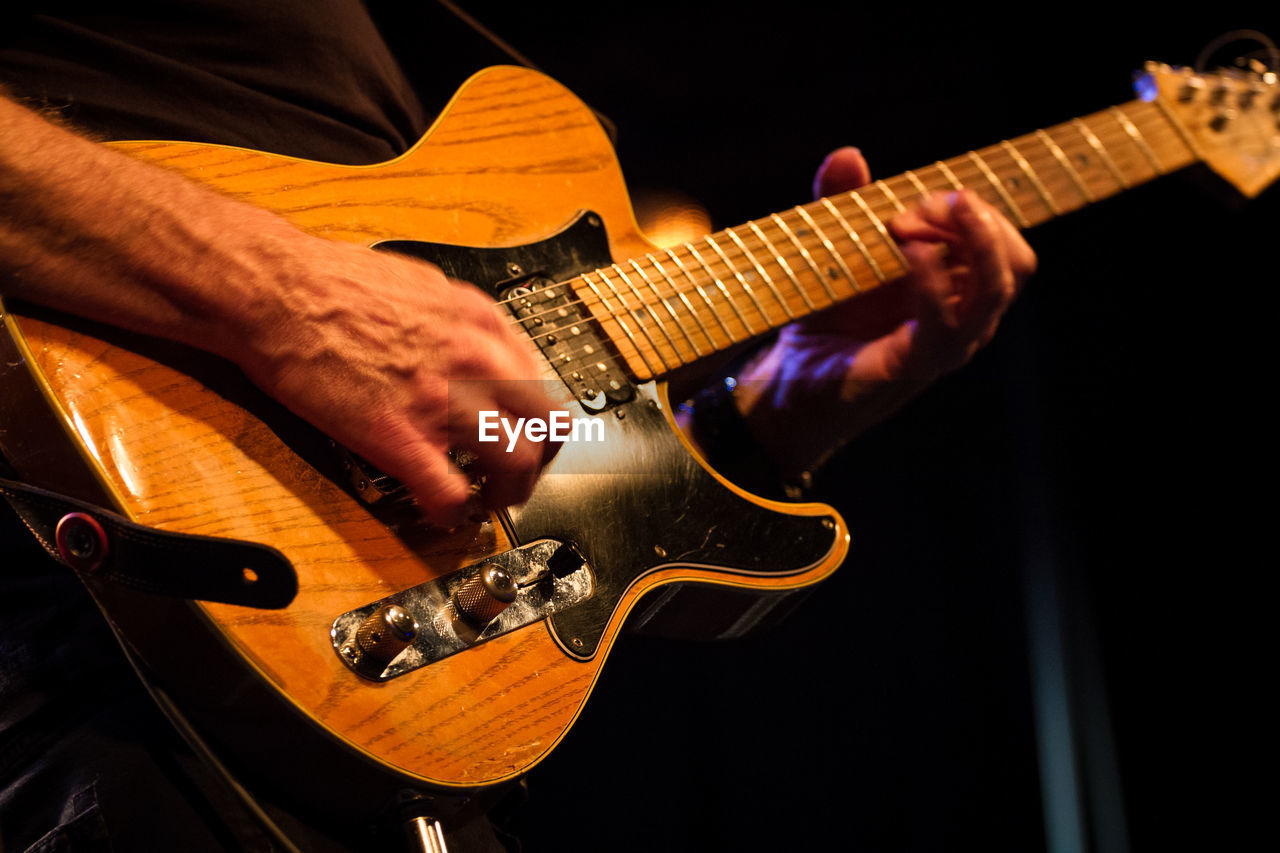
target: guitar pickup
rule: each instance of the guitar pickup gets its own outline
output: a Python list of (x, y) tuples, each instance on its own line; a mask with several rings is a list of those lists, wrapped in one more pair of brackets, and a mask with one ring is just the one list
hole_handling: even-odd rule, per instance
[[(412, 501), (412, 496), (400, 481), (384, 473), (358, 455), (331, 441), (330, 444), (337, 457), (346, 480), (346, 487), (365, 505), (371, 507), (386, 499), (408, 502)], [(483, 483), (483, 477), (475, 472), (475, 465), (479, 457), (467, 450), (450, 450), (448, 454), (452, 464), (469, 477), (473, 494), (479, 491)]]
[(579, 551), (568, 543), (544, 539), (502, 553), (341, 615), (331, 625), (331, 642), (336, 653), (356, 674), (374, 681), (387, 681), (563, 611), (589, 599), (594, 591), (594, 575)]
[(558, 283), (542, 277), (534, 277), (503, 292), (503, 300), (585, 411), (595, 414), (630, 401), (636, 391), (613, 353), (611, 346), (567, 281)]

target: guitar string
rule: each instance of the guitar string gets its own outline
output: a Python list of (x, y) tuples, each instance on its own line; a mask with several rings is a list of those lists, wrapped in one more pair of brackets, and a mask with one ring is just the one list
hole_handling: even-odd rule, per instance
[[(1110, 110), (1090, 117), (1095, 123), (1090, 128), (1098, 137), (1108, 151), (1117, 150), (1123, 145), (1134, 146), (1137, 140), (1115, 119)], [(990, 179), (969, 154), (959, 158), (954, 158), (946, 168), (954, 172), (960, 185), (970, 188), (981, 195), (992, 188)], [(645, 331), (646, 326), (653, 328), (654, 324), (644, 320), (644, 312), (662, 311), (666, 307), (637, 293), (632, 298), (641, 305), (638, 309), (629, 307), (622, 293), (614, 292), (624, 309), (622, 312), (608, 311), (607, 318), (631, 317), (641, 331)], [(1151, 140), (1157, 150), (1166, 151), (1171, 137), (1179, 149), (1186, 149), (1185, 143), (1175, 137), (1175, 132), (1166, 120), (1154, 122), (1142, 117), (1139, 122), (1147, 126), (1140, 132), (1149, 139), (1154, 132), (1168, 138)], [(1063, 165), (1054, 159), (1054, 155), (1047, 150), (1032, 152), (1029, 156), (1024, 147), (1018, 149), (1025, 159), (1030, 170), (1038, 175), (1064, 170)], [(655, 295), (660, 299), (678, 298), (693, 291), (680, 289), (672, 277), (664, 273), (658, 273), (655, 277), (655, 283), (659, 281), (671, 285), (671, 291), (664, 294), (658, 286), (653, 288)], [(756, 249), (768, 256), (784, 262), (789, 259), (801, 266), (799, 253), (789, 251), (780, 252), (753, 237)], [(696, 354), (697, 349), (693, 337), (698, 331), (687, 328), (686, 320), (680, 318), (678, 312), (673, 310), (669, 314), (679, 329), (680, 333), (689, 343), (685, 346)], [(579, 298), (534, 315), (512, 319), (512, 325), (523, 325), (532, 319), (543, 316), (567, 305), (587, 304), (587, 299)], [(994, 157), (1009, 156), (999, 148), (1003, 143), (973, 152), (989, 164)], [(530, 339), (535, 340), (571, 328), (575, 321), (568, 321), (562, 326), (553, 326), (537, 334), (530, 334)], [(681, 353), (681, 347), (668, 337), (668, 349), (676, 361), (683, 363), (688, 360)], [(877, 214), (891, 212), (885, 208), (893, 204), (889, 200), (868, 202), (870, 209)], [(705, 331), (700, 335), (713, 349), (718, 350), (729, 344), (720, 344), (716, 339)], [(567, 287), (572, 290), (572, 285), (581, 276), (548, 286), (548, 288)], [(1000, 197), (991, 201), (1009, 211), (1011, 218), (1015, 217), (1014, 210)], [(1013, 143), (1034, 143), (1033, 134), (1014, 138)], [(659, 359), (665, 360), (659, 345), (651, 342), (650, 349)], [(937, 164), (920, 168), (918, 172), (927, 173), (930, 169), (945, 174), (946, 169), (939, 169)], [(773, 320), (762, 310), (760, 315), (769, 320), (770, 328), (782, 324)], [(1097, 126), (1098, 122), (1104, 121), (1110, 117), (1115, 127)], [(873, 222), (864, 215), (857, 224), (871, 226)], [(1081, 162), (1081, 166), (1091, 167), (1091, 172), (1097, 172), (1097, 164)], [(1067, 131), (1070, 125), (1055, 126), (1049, 130)], [(904, 179), (901, 175), (884, 180), (886, 184)], [(644, 358), (641, 346), (636, 341), (635, 346), (637, 354)], [(520, 295), (498, 303), (505, 304), (526, 296)], [(1016, 174), (1015, 169), (1002, 169), (1003, 173)], [(1127, 107), (1142, 106), (1141, 101), (1123, 106)], [(766, 218), (758, 221), (766, 227), (770, 224)], [(1080, 141), (1073, 141), (1066, 144), (1080, 147)], [(683, 248), (692, 251), (692, 244), (686, 243)], [(685, 272), (691, 284), (697, 284), (695, 280)], [(698, 319), (697, 314), (686, 311), (688, 316)], [(1149, 161), (1144, 161), (1150, 170), (1155, 171)], [(734, 340), (731, 334), (726, 334), (730, 342)], [(595, 356), (594, 351), (582, 355)], [(805, 293), (797, 291), (803, 300)], [(908, 200), (916, 201), (907, 194)], [(1046, 164), (1054, 169), (1045, 169)], [(875, 184), (863, 190), (874, 188)], [(593, 314), (587, 319), (595, 319)], [(1036, 148), (1045, 148), (1042, 144)]]
[[(981, 168), (975, 163), (972, 169), (965, 168), (965, 161), (957, 158), (955, 162), (957, 177), (961, 174), (965, 175), (963, 179), (958, 178), (958, 182), (965, 186), (972, 186), (977, 192), (981, 193), (991, 184), (984, 172), (976, 171)], [(659, 305), (645, 298), (640, 298), (636, 301), (641, 302), (641, 309), (633, 309), (626, 305), (621, 293), (615, 293), (624, 307), (626, 313), (621, 315), (617, 312), (609, 312), (614, 316), (623, 316), (630, 315), (640, 329), (645, 332), (643, 321), (643, 311), (651, 311)], [(1106, 128), (1095, 128), (1095, 131), (1101, 130), (1108, 138), (1112, 150), (1116, 148), (1116, 140), (1131, 144), (1137, 141), (1126, 131), (1112, 131)], [(691, 332), (683, 321), (677, 315), (673, 310), (670, 315), (680, 328), (680, 332), (688, 341), (696, 356), (696, 346)], [(678, 296), (688, 291), (681, 291), (675, 284), (674, 280), (660, 272), (657, 277), (666, 281), (673, 287), (671, 294), (664, 295), (655, 288), (655, 293), (661, 298), (668, 298), (672, 296)], [(779, 253), (771, 249), (761, 241), (758, 241), (757, 248), (768, 254), (784, 258), (790, 256), (792, 260), (797, 260), (798, 256), (789, 252), (785, 253)], [(668, 338), (670, 352), (676, 361), (683, 363), (688, 360), (681, 353), (681, 348)], [(1172, 129), (1165, 123), (1160, 123), (1154, 127), (1147, 127), (1147, 135), (1150, 136), (1153, 130), (1161, 132), (1166, 135), (1171, 135)], [(997, 145), (983, 150), (988, 161), (1002, 153)], [(726, 344), (722, 345), (712, 336), (704, 332), (703, 337), (714, 349), (722, 349)], [(1054, 166), (1055, 164), (1047, 158), (1053, 155), (1046, 153), (1033, 156), (1035, 160), (1041, 161), (1041, 172), (1044, 172), (1043, 163), (1047, 162)], [(657, 344), (651, 341), (650, 349), (657, 357), (665, 362), (665, 357)], [(1168, 140), (1152, 139), (1161, 150), (1165, 151)], [(637, 340), (634, 344), (638, 355), (642, 358), (646, 358)], [(1186, 149), (1185, 144), (1180, 140), (1175, 140), (1179, 149)], [(886, 202), (876, 202), (874, 207), (885, 208)], [(1034, 172), (1036, 166), (1031, 164), (1031, 158), (1028, 158), (1028, 164)], [(556, 333), (554, 328), (543, 333), (543, 335)], [(557, 284), (564, 285), (571, 284), (573, 279)], [(726, 334), (731, 343), (735, 340), (731, 334)], [(770, 326), (780, 325), (770, 319)], [(596, 356), (592, 352), (585, 355), (592, 355), (592, 360), (596, 360)], [(931, 167), (924, 167), (919, 171), (924, 172)], [(1159, 174), (1152, 166), (1152, 174)], [(895, 178), (889, 178), (886, 183), (895, 180)], [(699, 319), (696, 314), (691, 314), (695, 319)], [(767, 221), (761, 220), (761, 223), (767, 225)], [(531, 336), (536, 339), (542, 335)], [(1058, 168), (1062, 168), (1060, 164), (1056, 164)], [(1105, 115), (1096, 118), (1106, 118)], [(1115, 189), (1120, 190), (1123, 185)], [(581, 357), (576, 361), (582, 361)], [(1121, 136), (1120, 132), (1126, 134)], [(1096, 172), (1097, 167), (1093, 165)], [(1076, 141), (1076, 146), (1080, 143)], [(1148, 162), (1148, 166), (1152, 165)], [(897, 180), (901, 180), (900, 176)], [(581, 302), (585, 300), (577, 300)]]
[[(1044, 166), (1048, 164), (1062, 170), (1062, 165), (1052, 160), (1053, 155), (1047, 152), (1039, 153), (1032, 153), (1029, 157), (1024, 153), (1024, 158), (1032, 172), (1042, 175), (1045, 171)], [(981, 193), (990, 185), (990, 181), (985, 174), (980, 173), (972, 175), (972, 180), (968, 180), (969, 176), (962, 161), (957, 157), (958, 171), (965, 171), (966, 179), (959, 182), (964, 185), (972, 188)], [(765, 253), (782, 261), (800, 261), (800, 256), (789, 251), (785, 252), (778, 252), (757, 239), (755, 247)], [(690, 292), (677, 288), (670, 276), (659, 273), (658, 277), (667, 283), (672, 285), (672, 290), (667, 293), (655, 290), (655, 295), (660, 299), (678, 298), (682, 294)], [(521, 324), (530, 320), (543, 317), (563, 306), (556, 306), (545, 311), (519, 318), (513, 318), (511, 325)], [(986, 157), (982, 158), (988, 162), (993, 158), (1002, 154), (997, 145), (986, 149)], [(519, 294), (506, 300), (502, 300), (497, 304), (506, 304), (525, 297)], [(1127, 135), (1115, 137), (1123, 142), (1133, 143), (1133, 139)], [(556, 287), (571, 283), (572, 279), (565, 282), (559, 282), (548, 287)], [(1009, 209), (1002, 199), (994, 199), (995, 202)], [(585, 300), (580, 299), (572, 301), (568, 304), (583, 304)], [(642, 299), (642, 303), (646, 307), (653, 304), (647, 299)], [(884, 202), (877, 202), (873, 207), (884, 207)], [(555, 329), (548, 329), (546, 334), (555, 334)], [(932, 167), (924, 167), (918, 171), (922, 172)], [(763, 225), (768, 226), (768, 221), (760, 220)], [(1015, 216), (1012, 209), (1010, 209), (1011, 218)], [(1116, 139), (1111, 139), (1113, 149)], [(627, 311), (634, 316), (635, 311)], [(982, 151), (974, 152), (980, 156)], [(1124, 132), (1116, 130), (1117, 134)], [(896, 180), (891, 177), (888, 181)], [(1009, 172), (1016, 171), (1009, 168)], [(866, 224), (871, 224), (868, 219)], [(685, 244), (686, 249), (690, 244)]]
[[(911, 181), (910, 175), (923, 173), (929, 180), (925, 185), (928, 192), (945, 191), (946, 186), (936, 188), (928, 185), (940, 176), (950, 184), (948, 170), (952, 171), (957, 182), (987, 199), (987, 191), (997, 191), (998, 197), (990, 202), (998, 207), (1003, 206), (1012, 218), (1019, 216), (1021, 212), (1017, 201), (1001, 194), (996, 190), (986, 169), (973, 160), (976, 155), (990, 168), (991, 158), (1004, 156), (1012, 158), (1008, 152), (999, 147), (1008, 144), (1014, 146), (1024, 162), (1012, 161), (1013, 168), (1001, 168), (997, 174), (1018, 174), (1024, 167), (1034, 175), (1043, 180), (1046, 175), (1053, 175), (1059, 180), (1070, 177), (1064, 165), (1056, 159), (1056, 155), (1050, 150), (1033, 134), (1027, 134), (984, 149), (980, 149), (947, 161), (943, 161), (920, 168), (913, 173), (905, 173), (878, 181), (860, 189), (858, 193), (846, 193), (833, 197), (837, 199), (861, 194), (872, 215), (883, 218), (885, 213), (891, 215), (897, 212), (895, 201), (904, 205), (918, 202), (923, 196), (913, 187), (910, 193), (898, 191), (893, 185)], [(1143, 135), (1156, 151), (1167, 152), (1171, 146), (1176, 152), (1187, 149), (1186, 143), (1178, 134), (1175, 128), (1166, 119), (1158, 122), (1144, 121)], [(1103, 149), (1109, 152), (1118, 149), (1117, 142), (1132, 145), (1138, 142), (1122, 128), (1114, 131), (1094, 126), (1089, 129), (1102, 141)], [(590, 309), (585, 298), (568, 300), (563, 304), (523, 318), (513, 318), (511, 324), (520, 326), (527, 332), (524, 324), (535, 318), (540, 318), (567, 306), (582, 305)], [(669, 274), (659, 271), (656, 279), (671, 285), (671, 293), (665, 297), (657, 286), (652, 287), (659, 300), (691, 292), (681, 290)], [(800, 257), (798, 252), (779, 252), (764, 240), (757, 240), (757, 248), (772, 257), (796, 260)], [(578, 280), (585, 280), (589, 272), (570, 279), (549, 285), (544, 289), (565, 288), (573, 292), (573, 283)], [(567, 321), (566, 325), (554, 328), (539, 335), (530, 335), (530, 339), (535, 341), (540, 338), (572, 327), (573, 321)], [(639, 325), (643, 315), (635, 310), (627, 309), (626, 315), (608, 312), (613, 318), (629, 315)], [(673, 310), (670, 315), (694, 348), (693, 339)], [(863, 214), (855, 213), (855, 223), (860, 227), (873, 225), (871, 218)], [(703, 336), (714, 349), (718, 350), (722, 348), (699, 320), (703, 330)], [(1088, 168), (1089, 175), (1095, 177), (1100, 174), (1098, 164), (1087, 161), (1078, 164)], [(1041, 194), (1041, 202), (1050, 213), (1050, 219), (1061, 214)], [(688, 270), (682, 267), (680, 274), (696, 287), (699, 283)], [(648, 310), (657, 305), (637, 293), (635, 298)], [(723, 326), (726, 336), (733, 342), (729, 326), (716, 315), (717, 322)], [(806, 210), (812, 209), (813, 213), (821, 213), (819, 201), (802, 207)], [(1043, 131), (1052, 135), (1052, 131), (1065, 131), (1069, 125), (1059, 125)], [(498, 302), (498, 304), (509, 304), (527, 296), (523, 294)], [(1120, 191), (1132, 185), (1113, 176), (1119, 185), (1115, 191)], [(865, 195), (873, 189), (878, 189), (879, 200), (868, 199)], [(396, 493), (407, 494), (407, 488), (400, 484), (388, 494)], [(644, 260), (653, 264), (656, 271), (661, 269), (651, 254)], [(677, 346), (672, 341), (672, 348), (677, 359), (683, 361)], [(692, 241), (682, 245), (685, 250), (693, 252)], [(755, 221), (762, 227), (767, 227), (769, 221), (763, 219)], [(1066, 140), (1054, 140), (1065, 147), (1072, 144)], [(1095, 199), (1085, 195), (1083, 207)], [(582, 361), (582, 356), (595, 354), (583, 352), (575, 361)], [(595, 319), (594, 314), (589, 310), (587, 320)], [(1066, 186), (1071, 187), (1074, 179), (1066, 181)], [(1162, 171), (1153, 167), (1154, 174), (1159, 175)], [(689, 314), (696, 319), (697, 314), (690, 309)], [(714, 311), (714, 306), (708, 299), (708, 307)], [(747, 254), (747, 247), (743, 247), (744, 260)], [(812, 243), (812, 229), (804, 229), (810, 231), (809, 239)], [(892, 195), (885, 193), (883, 187), (887, 187)], [(1030, 154), (1027, 150), (1029, 146), (1035, 146)], [(644, 359), (637, 343), (638, 354)], [(1105, 116), (1099, 113), (1096, 118), (1100, 119)], [(1168, 145), (1171, 139), (1175, 142), (1173, 146)], [(1080, 147), (1078, 139), (1073, 145)], [(1143, 179), (1139, 178), (1134, 182), (1141, 183)], [(621, 301), (621, 294), (615, 293)], [(790, 212), (777, 215), (785, 216)], [(820, 251), (830, 251), (826, 248)]]
[[(1045, 172), (1044, 166), (1048, 164), (1062, 170), (1062, 164), (1053, 161), (1053, 155), (1047, 152), (1034, 152), (1028, 156), (1023, 149), (1019, 150), (1023, 154), (1029, 168), (1032, 172), (1041, 175)], [(754, 248), (761, 250), (765, 253), (782, 261), (798, 261), (800, 256), (789, 251), (785, 252), (779, 252), (766, 245), (761, 241), (757, 240)], [(972, 176), (973, 180), (963, 180), (959, 182), (976, 190), (981, 193), (992, 183), (985, 173), (977, 173)], [(655, 291), (655, 295), (661, 300), (679, 296), (688, 292), (675, 287), (674, 282), (669, 276), (659, 273), (659, 277), (674, 287), (670, 293)], [(989, 162), (994, 158), (1004, 155), (999, 146), (1006, 143), (999, 143), (998, 145), (976, 151), (967, 156), (982, 156), (983, 150), (987, 155), (982, 160)], [(520, 324), (529, 320), (541, 317), (556, 310), (556, 308), (549, 308), (548, 310), (512, 320), (512, 325)], [(1122, 131), (1114, 131), (1116, 138), (1123, 142), (1134, 143), (1133, 139)], [(1016, 218), (1015, 208), (1011, 208), (1003, 199), (997, 199), (993, 201), (1009, 210), (1011, 218)], [(522, 294), (498, 302), (498, 304), (506, 304), (526, 297)], [(957, 170), (966, 170), (966, 166), (962, 158), (955, 158)], [(547, 286), (550, 287), (560, 286), (569, 283), (573, 279)], [(644, 299), (642, 303), (646, 306), (653, 304), (648, 299)], [(580, 299), (568, 304), (582, 304), (585, 300)], [(1003, 171), (1016, 173), (1017, 169), (1011, 168)], [(763, 219), (758, 221), (767, 227), (769, 223)], [(927, 166), (918, 170), (923, 172), (933, 166)], [(1020, 137), (1025, 141), (1033, 141), (1028, 137)], [(883, 202), (877, 202), (876, 206), (883, 207)], [(748, 223), (745, 227), (749, 227), (756, 223)], [(1113, 149), (1114, 147), (1115, 139), (1111, 139)], [(1105, 131), (1110, 136), (1114, 132)], [(896, 179), (889, 177), (888, 182)], [(547, 332), (554, 333), (554, 329)], [(685, 244), (686, 249), (690, 244)], [(802, 300), (805, 295), (801, 294)], [(1038, 172), (1036, 166), (1040, 167)], [(867, 224), (871, 224), (868, 219)]]
[[(627, 314), (630, 314), (639, 327), (643, 330), (644, 318), (643, 311), (652, 311), (657, 305), (646, 298), (638, 299), (643, 310), (634, 309), (626, 305), (626, 300), (621, 293), (615, 293)], [(980, 193), (984, 188), (983, 179), (989, 181), (984, 172), (981, 176), (977, 173), (963, 167), (963, 161), (957, 161), (958, 173), (963, 174), (965, 178), (958, 180), (961, 184), (966, 185), (973, 184)], [(675, 311), (671, 311), (672, 318), (679, 326), (680, 332), (686, 339), (690, 348), (696, 353), (697, 347), (691, 331)], [(757, 248), (768, 254), (774, 255), (784, 259), (789, 256), (792, 260), (796, 260), (797, 256), (789, 252), (785, 253), (780, 253), (773, 250), (762, 241), (757, 241)], [(672, 293), (665, 296), (655, 288), (655, 291), (660, 298), (667, 298), (671, 295), (680, 295), (685, 292), (676, 287), (674, 280), (665, 274), (659, 273), (657, 277), (665, 280), (673, 286)], [(669, 348), (675, 359), (681, 362), (687, 361), (681, 352), (681, 347), (668, 337)], [(712, 347), (719, 349), (723, 346), (713, 337), (709, 334), (704, 332), (702, 336)], [(986, 150), (987, 157), (985, 159), (990, 160), (1000, 155), (1000, 151), (996, 146)], [(1116, 135), (1114, 139), (1109, 139), (1113, 148), (1115, 148), (1115, 140), (1119, 139), (1122, 141), (1135, 142), (1131, 135), (1126, 134), (1124, 137)], [(651, 343), (651, 348), (659, 358), (666, 358), (655, 343)], [(1163, 149), (1162, 140), (1153, 140)], [(876, 206), (884, 208), (884, 202), (877, 202)], [(1046, 158), (1051, 155), (1045, 154), (1035, 159)], [(771, 318), (770, 325), (778, 325)], [(554, 329), (543, 334), (554, 334)], [(696, 314), (691, 314), (695, 319), (699, 319)], [(732, 334), (726, 336), (732, 341)], [(763, 224), (768, 225), (766, 221), (760, 220)], [(1111, 137), (1112, 133), (1107, 132), (1107, 136)], [(570, 284), (571, 280), (561, 284)], [(1153, 165), (1152, 172), (1156, 173)], [(1152, 128), (1148, 128), (1149, 135)], [(612, 312), (616, 315), (620, 312)], [(1158, 127), (1154, 129), (1164, 129)], [(639, 353), (642, 357), (644, 353)]]

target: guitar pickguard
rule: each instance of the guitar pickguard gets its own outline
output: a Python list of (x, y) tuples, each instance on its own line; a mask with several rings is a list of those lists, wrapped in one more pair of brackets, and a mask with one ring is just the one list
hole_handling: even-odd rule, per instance
[[(550, 631), (567, 654), (584, 661), (593, 657), (627, 590), (648, 573), (684, 565), (700, 569), (698, 581), (715, 583), (718, 575), (731, 586), (735, 575), (786, 577), (816, 566), (838, 546), (839, 526), (832, 514), (804, 515), (775, 510), (740, 495), (707, 470), (688, 450), (675, 430), (663, 384), (650, 382), (635, 386), (628, 399), (596, 412), (576, 401), (568, 403), (573, 418), (605, 418), (605, 444), (567, 441), (538, 483), (529, 501), (500, 514), (511, 538), (517, 545), (547, 538), (572, 543), (585, 556), (596, 577), (593, 597), (549, 618)], [(498, 298), (519, 281), (542, 279), (558, 282), (611, 263), (606, 232), (598, 216), (586, 211), (553, 237), (526, 246), (485, 249), (408, 241), (383, 242), (375, 248), (408, 254), (434, 263), (451, 276), (474, 283)]]
[[(426, 526), (409, 500), (363, 500), (326, 436), (256, 388), (235, 365), (188, 347), (22, 305), (3, 319), (13, 347), (0, 378), (26, 385), (0, 413), (0, 440), (16, 471), (35, 485), (97, 501), (136, 522), (171, 532), (225, 537), (271, 545), (291, 560), (300, 583), (292, 605), (271, 615), (229, 604), (161, 600), (88, 578), (85, 582), (128, 645), (167, 683), (195, 727), (220, 751), (321, 807), (368, 817), (407, 783), (472, 791), (517, 778), (551, 753), (581, 713), (628, 614), (648, 629), (668, 628), (702, 595), (671, 595), (684, 587), (714, 586), (748, 607), (743, 619), (717, 604), (702, 633), (735, 631), (771, 604), (833, 573), (846, 553), (847, 529), (830, 506), (776, 504), (739, 490), (700, 462), (674, 424), (664, 386), (632, 362), (616, 357), (577, 389), (547, 361), (547, 374), (571, 414), (605, 426), (609, 441), (565, 444), (525, 505), (445, 531)], [(569, 92), (536, 72), (503, 67), (476, 74), (418, 144), (399, 158), (373, 167), (324, 164), (234, 148), (165, 142), (119, 143), (117, 149), (276, 213), (310, 235), (367, 246), (425, 239), (456, 244), (404, 243), (458, 279), (476, 282), (499, 300), (509, 288), (566, 280), (618, 258), (643, 258), (654, 248), (637, 229), (617, 159), (596, 118)], [(593, 597), (394, 679), (377, 682), (357, 676), (335, 652), (330, 631), (337, 616), (426, 584), (445, 585), (456, 572), (542, 540), (567, 541), (591, 567)], [(625, 346), (619, 315), (587, 298), (606, 348)], [(586, 391), (605, 392), (615, 378), (627, 387), (591, 413), (579, 402)], [(534, 312), (558, 311), (586, 297), (577, 278), (573, 301), (529, 296)], [(688, 352), (667, 361), (646, 344), (626, 359), (689, 364)], [(661, 335), (655, 315), (642, 327), (625, 318), (637, 339)], [(759, 323), (742, 330), (726, 315), (735, 342), (763, 331)], [(716, 324), (705, 342), (714, 353), (723, 341)], [(39, 419), (21, 411), (28, 405), (49, 413)]]

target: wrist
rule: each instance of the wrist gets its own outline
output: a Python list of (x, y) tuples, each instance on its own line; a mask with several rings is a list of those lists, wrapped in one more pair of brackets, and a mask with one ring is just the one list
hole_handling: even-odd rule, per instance
[(762, 495), (799, 500), (812, 484), (808, 471), (788, 468), (777, 463), (786, 456), (776, 453), (759, 435), (757, 422), (771, 407), (761, 402), (767, 389), (750, 378), (756, 375), (755, 362), (770, 350), (767, 346), (733, 362), (683, 406), (682, 424), (710, 465), (722, 474), (747, 489)]

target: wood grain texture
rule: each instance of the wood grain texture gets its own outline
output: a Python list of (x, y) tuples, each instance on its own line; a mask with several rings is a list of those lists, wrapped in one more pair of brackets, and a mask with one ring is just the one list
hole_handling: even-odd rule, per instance
[[(563, 654), (542, 624), (531, 626), (385, 684), (362, 681), (341, 664), (329, 643), (329, 625), (337, 615), (510, 547), (493, 520), (447, 533), (412, 526), (396, 534), (298, 456), (262, 418), (223, 395), (238, 378), (176, 368), (78, 326), (18, 315), (13, 321), (67, 431), (126, 516), (162, 529), (264, 542), (281, 550), (297, 568), (301, 591), (284, 611), (257, 611), (225, 605), (196, 605), (194, 611), (220, 631), (253, 671), (332, 737), (413, 778), (442, 786), (479, 787), (517, 776), (546, 755), (565, 733), (584, 704), (626, 614), (645, 591), (672, 581), (697, 580), (760, 588), (788, 588), (810, 584), (836, 569), (844, 549), (802, 574), (783, 578), (711, 576), (696, 569), (666, 568), (648, 575), (627, 592), (593, 661), (577, 662)], [(490, 68), (470, 80), (419, 144), (395, 161), (368, 167), (336, 166), (224, 147), (179, 143), (127, 143), (120, 150), (199, 180), (234, 197), (276, 211), (306, 231), (328, 238), (368, 244), (385, 239), (415, 239), (479, 246), (516, 246), (551, 235), (583, 209), (595, 210), (608, 224), (614, 257), (639, 256), (652, 248), (638, 231), (612, 147), (590, 111), (562, 87), (531, 71)]]

